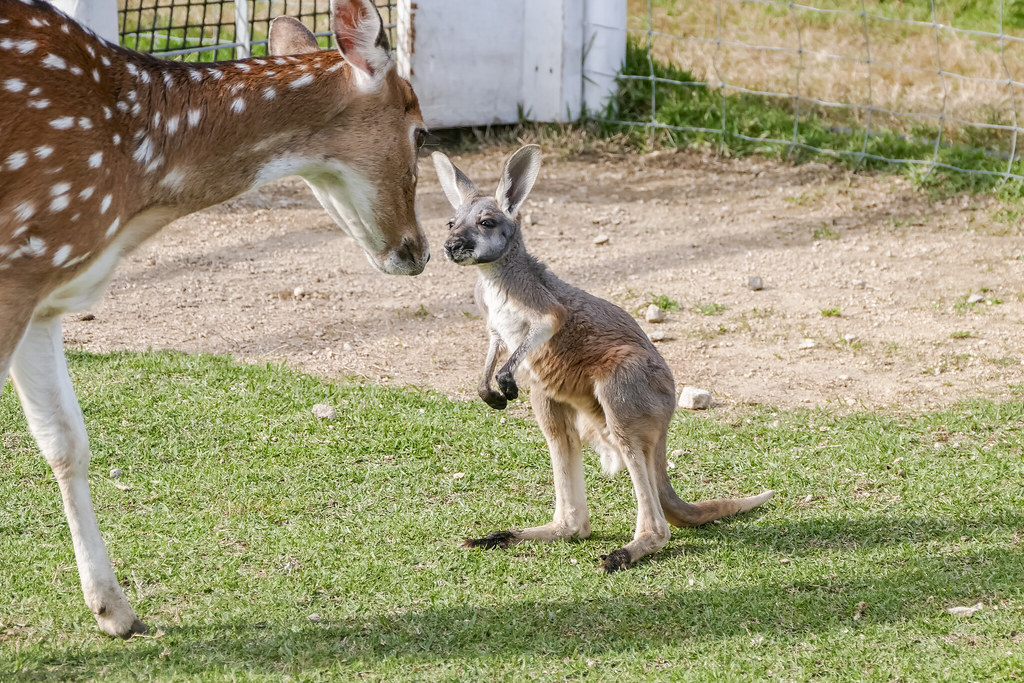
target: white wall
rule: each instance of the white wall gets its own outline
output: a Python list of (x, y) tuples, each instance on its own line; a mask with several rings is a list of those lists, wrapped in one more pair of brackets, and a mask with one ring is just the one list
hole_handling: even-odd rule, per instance
[(48, 0), (56, 7), (103, 38), (115, 44), (119, 43), (118, 12), (117, 0)]
[(398, 47), (400, 67), (416, 88), (427, 125), (435, 128), (517, 122), (521, 116), (532, 121), (566, 121), (578, 118), (585, 103), (588, 110), (599, 109), (614, 90), (614, 77), (625, 55), (626, 0), (401, 0), (398, 7)]

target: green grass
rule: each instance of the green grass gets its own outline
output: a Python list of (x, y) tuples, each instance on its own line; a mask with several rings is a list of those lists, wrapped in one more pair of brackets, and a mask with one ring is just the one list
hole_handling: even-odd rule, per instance
[[(220, 357), (161, 354), (72, 355), (71, 365), (93, 442), (92, 485), (99, 518), (127, 594), (155, 636), (124, 642), (101, 636), (81, 600), (69, 539), (53, 477), (29, 438), (11, 388), (0, 394), (0, 680), (530, 680), (942, 680), (1007, 680), (1024, 674), (1021, 478), (1024, 474), (1024, 399), (1006, 403), (971, 401), (948, 411), (909, 416), (756, 409), (740, 414), (678, 415), (670, 432), (675, 487), (687, 500), (776, 488), (778, 497), (762, 510), (720, 525), (675, 531), (666, 549), (629, 571), (607, 577), (594, 572), (597, 557), (631, 538), (635, 510), (628, 480), (601, 478), (593, 457), (586, 464), (594, 533), (590, 540), (476, 553), (457, 548), (464, 535), (547, 521), (552, 511), (551, 469), (540, 432), (532, 421), (423, 391), (321, 381), (273, 366), (244, 366)], [(320, 401), (338, 407), (337, 421), (316, 421), (308, 409)], [(985, 608), (970, 617), (954, 617), (946, 608), (981, 602)], [(120, 491), (106, 475), (111, 468), (124, 470)]]
[(830, 308), (822, 309), (819, 313), (824, 317), (841, 317), (841, 311), (840, 307), (831, 307)]
[(721, 315), (728, 309), (728, 305), (721, 304), (714, 302), (698, 302), (694, 307), (696, 311), (705, 316)]
[(651, 292), (650, 297), (647, 305), (651, 304), (655, 304), (661, 309), (667, 311), (679, 311), (680, 309), (679, 303), (666, 295), (655, 295)]

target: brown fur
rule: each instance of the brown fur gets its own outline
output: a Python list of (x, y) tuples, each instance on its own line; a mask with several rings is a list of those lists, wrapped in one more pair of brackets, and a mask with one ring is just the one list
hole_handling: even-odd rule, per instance
[[(664, 545), (669, 536), (667, 525), (694, 526), (751, 509), (771, 498), (771, 491), (750, 498), (713, 500), (695, 504), (685, 503), (676, 494), (667, 475), (666, 434), (676, 404), (672, 372), (634, 318), (618, 307), (564, 282), (526, 251), (517, 210), (532, 186), (540, 160), (536, 147), (524, 148), (509, 158), (496, 198), (484, 196), (444, 155), (434, 154), (439, 176), (456, 213), (444, 251), (452, 261), (480, 268), (476, 295), (486, 318), (492, 341), (479, 390), (486, 403), (500, 409), (518, 396), (517, 379), (529, 385), (532, 407), (551, 451), (556, 493), (555, 520), (540, 527), (503, 531), (466, 542), (469, 547), (500, 547), (527, 540), (552, 540), (590, 534), (581, 463), (581, 443), (589, 443), (600, 453), (605, 470), (612, 473), (624, 464), (630, 474), (639, 507), (635, 540), (603, 557), (602, 569), (609, 572), (625, 568)], [(497, 373), (498, 392), (490, 387), (491, 376), (502, 348), (511, 348), (509, 360)]]

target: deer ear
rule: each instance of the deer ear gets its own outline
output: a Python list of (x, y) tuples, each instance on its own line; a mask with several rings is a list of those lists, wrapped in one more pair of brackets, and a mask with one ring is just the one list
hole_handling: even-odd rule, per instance
[(536, 145), (527, 145), (515, 152), (506, 162), (501, 179), (494, 197), (504, 212), (514, 218), (535, 183), (540, 167), (540, 147)]
[(276, 17), (271, 23), (268, 42), (268, 54), (276, 56), (302, 54), (318, 51), (320, 48), (313, 34), (297, 19), (287, 16)]
[(377, 89), (381, 85), (383, 75), (391, 62), (391, 48), (381, 17), (375, 5), (369, 0), (331, 0), (334, 33), (339, 50), (353, 68), (360, 89), (368, 91)]
[(432, 158), (441, 186), (453, 208), (457, 209), (478, 193), (476, 186), (469, 178), (456, 167), (446, 155), (440, 152), (433, 152)]

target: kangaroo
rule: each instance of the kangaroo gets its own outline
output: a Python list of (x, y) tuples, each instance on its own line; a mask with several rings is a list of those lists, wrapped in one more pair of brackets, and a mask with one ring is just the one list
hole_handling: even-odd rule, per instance
[[(686, 503), (677, 496), (667, 475), (666, 441), (668, 427), (675, 408), (675, 386), (671, 370), (632, 316), (616, 306), (562, 281), (525, 249), (519, 210), (536, 181), (540, 165), (540, 147), (530, 144), (515, 152), (506, 162), (494, 197), (485, 195), (442, 152), (431, 155), (442, 187), (455, 212), (444, 247), (445, 256), (457, 265), (478, 265), (479, 279), (474, 293), (486, 320), (489, 343), (478, 393), (491, 408), (502, 409), (518, 397), (517, 375), (530, 389), (530, 402), (551, 452), (556, 500), (553, 521), (537, 527), (497, 531), (481, 538), (465, 540), (464, 548), (505, 548), (521, 542), (590, 537), (591, 530), (582, 463), (581, 443), (588, 443), (600, 456), (603, 471), (611, 476), (625, 467), (631, 478), (638, 507), (634, 540), (602, 557), (601, 570), (609, 573), (627, 568), (666, 545), (670, 535), (668, 524), (688, 528), (758, 507), (773, 496), (771, 489), (753, 497)], [(507, 348), (511, 353), (496, 375), (497, 391), (490, 384), (499, 358)]]

